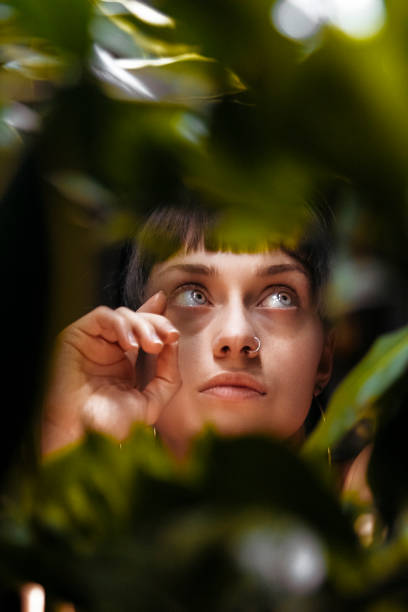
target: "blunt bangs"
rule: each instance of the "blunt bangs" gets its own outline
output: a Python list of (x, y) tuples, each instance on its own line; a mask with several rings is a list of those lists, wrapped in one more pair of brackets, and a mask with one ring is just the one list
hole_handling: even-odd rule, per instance
[[(225, 242), (217, 231), (217, 223), (220, 218), (220, 213), (197, 206), (186, 207), (164, 206), (154, 210), (148, 217), (130, 248), (130, 254), (122, 290), (122, 304), (136, 311), (145, 301), (145, 290), (151, 271), (155, 264), (162, 262), (179, 252), (188, 253), (203, 249), (212, 252), (248, 252), (248, 249), (241, 249)], [(285, 243), (265, 241), (249, 252), (265, 252), (280, 249), (296, 259), (303, 265), (309, 276), (314, 295), (319, 296), (329, 278), (330, 243), (330, 225), (322, 210), (309, 209), (310, 222), (294, 248), (289, 248)]]

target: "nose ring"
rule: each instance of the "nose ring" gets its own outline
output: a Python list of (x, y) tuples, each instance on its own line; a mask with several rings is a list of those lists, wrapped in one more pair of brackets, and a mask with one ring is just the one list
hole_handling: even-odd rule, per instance
[(256, 345), (255, 349), (250, 349), (249, 347), (245, 347), (245, 350), (246, 354), (251, 355), (255, 355), (260, 351), (261, 347), (261, 343), (260, 339), (256, 336), (255, 336), (252, 338), (256, 341), (257, 347)]

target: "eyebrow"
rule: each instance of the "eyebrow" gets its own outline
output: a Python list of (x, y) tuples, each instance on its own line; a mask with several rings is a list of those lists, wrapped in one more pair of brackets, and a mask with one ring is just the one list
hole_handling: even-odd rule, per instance
[(215, 276), (219, 275), (218, 270), (213, 266), (207, 266), (203, 264), (176, 264), (165, 268), (157, 274), (159, 276), (173, 271), (190, 272), (188, 273), (199, 274), (205, 276)]
[[(202, 264), (176, 264), (166, 268), (159, 272), (158, 276), (175, 271), (187, 272), (204, 276), (219, 276), (219, 272), (216, 267)], [(303, 273), (308, 279), (309, 276), (304, 268), (299, 264), (275, 264), (267, 266), (259, 266), (254, 274), (259, 277), (263, 277), (276, 275), (285, 272), (297, 271)]]
[(262, 266), (258, 268), (256, 272), (256, 276), (260, 276), (261, 277), (275, 275), (284, 272), (298, 271), (305, 275), (308, 279), (310, 277), (304, 267), (300, 264), (292, 263), (294, 264), (276, 264), (268, 266)]

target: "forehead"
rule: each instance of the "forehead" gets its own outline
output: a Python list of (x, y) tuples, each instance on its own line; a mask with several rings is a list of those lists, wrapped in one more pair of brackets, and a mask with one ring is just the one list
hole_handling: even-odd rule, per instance
[(173, 274), (188, 272), (204, 274), (210, 276), (219, 276), (227, 278), (234, 275), (247, 276), (264, 276), (281, 272), (299, 272), (308, 277), (307, 273), (303, 265), (295, 258), (280, 249), (259, 253), (210, 252), (203, 249), (187, 253), (178, 253), (164, 262), (155, 265), (151, 273), (150, 279), (156, 281)]

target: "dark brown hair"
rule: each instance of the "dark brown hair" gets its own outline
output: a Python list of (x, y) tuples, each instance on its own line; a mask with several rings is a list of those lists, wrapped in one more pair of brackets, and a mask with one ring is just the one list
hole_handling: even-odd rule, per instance
[[(149, 215), (130, 248), (130, 253), (123, 285), (122, 302), (128, 307), (135, 310), (140, 307), (145, 300), (145, 288), (152, 269), (155, 264), (167, 259), (181, 249), (188, 253), (203, 247), (208, 251), (229, 250), (237, 250), (220, 245), (220, 239), (216, 235), (216, 228), (220, 213), (196, 206), (178, 207), (169, 205), (157, 208)], [(310, 209), (309, 222), (295, 249), (286, 247), (284, 243), (269, 245), (271, 249), (280, 248), (302, 263), (309, 275), (313, 293), (319, 296), (327, 282), (329, 274), (330, 246), (330, 213), (320, 208)]]

